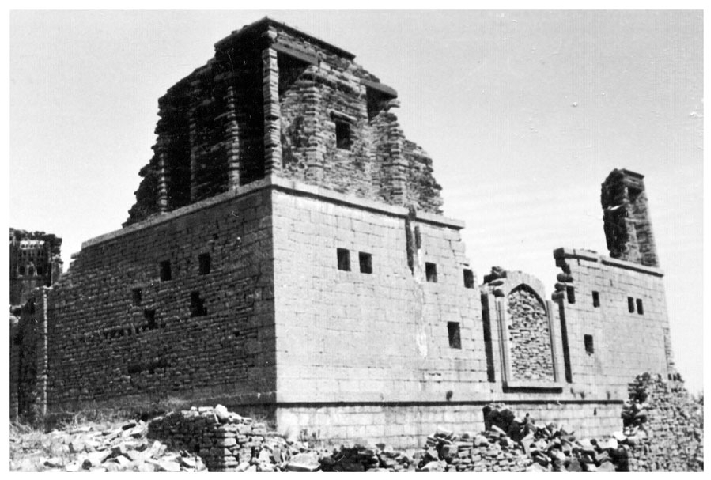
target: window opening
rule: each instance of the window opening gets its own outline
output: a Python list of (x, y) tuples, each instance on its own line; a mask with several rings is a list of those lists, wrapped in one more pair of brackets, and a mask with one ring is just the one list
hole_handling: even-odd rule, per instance
[(628, 309), (630, 313), (634, 313), (635, 311), (635, 303), (633, 298), (632, 297), (628, 297)]
[(469, 269), (464, 269), (463, 274), (464, 285), (466, 289), (471, 289), (475, 288), (473, 271)]
[(345, 271), (350, 271), (350, 253), (348, 249), (339, 248), (337, 249), (338, 265), (338, 269)]
[(161, 281), (170, 281), (172, 278), (172, 274), (170, 261), (167, 260), (160, 263), (160, 277)]
[(461, 343), (460, 330), (459, 323), (453, 322), (448, 322), (448, 330), (449, 346), (454, 349), (461, 349)]
[(592, 335), (588, 334), (584, 334), (584, 344), (586, 353), (591, 354), (595, 353), (594, 352), (594, 348), (593, 339)]
[(437, 281), (437, 265), (433, 263), (425, 263), (425, 267), (426, 281), (429, 282), (436, 283)]
[(351, 127), (350, 123), (341, 120), (335, 119), (334, 121), (336, 129), (336, 145), (338, 149), (350, 149), (352, 144), (351, 133)]
[(364, 274), (372, 274), (372, 255), (368, 253), (364, 252), (359, 252), (360, 272)]
[(599, 292), (595, 291), (592, 292), (593, 306), (595, 308), (599, 308), (600, 306), (600, 301)]
[(199, 274), (203, 275), (211, 273), (211, 259), (209, 253), (205, 253), (198, 256), (199, 268)]
[(191, 313), (191, 317), (206, 316), (207, 312), (204, 306), (204, 299), (201, 299), (198, 292), (191, 292), (190, 301), (191, 299), (190, 307)]
[(644, 315), (644, 311), (643, 306), (642, 299), (638, 299), (636, 300), (637, 306), (637, 313), (640, 315)]
[(132, 290), (132, 294), (133, 302), (134, 306), (140, 306), (142, 302), (142, 289), (140, 288), (136, 288)]

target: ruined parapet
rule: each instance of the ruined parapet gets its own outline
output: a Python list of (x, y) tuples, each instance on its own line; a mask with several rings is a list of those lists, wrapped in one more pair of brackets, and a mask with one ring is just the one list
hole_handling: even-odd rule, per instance
[(206, 64), (175, 84), (159, 101), (159, 119), (155, 132), (158, 136), (151, 161), (138, 172), (142, 178), (126, 226), (156, 215), (166, 213), (271, 176), (278, 176), (305, 182), (331, 190), (396, 205), (409, 206), (428, 213), (441, 213), (441, 188), (433, 176), (432, 161), (420, 147), (406, 139), (392, 109), (398, 107), (397, 92), (355, 63), (353, 54), (274, 20), (266, 18), (238, 30), (215, 44), (215, 55)]
[(10, 268), (9, 272), (10, 284), (10, 305), (21, 305), (25, 303), (35, 288), (53, 285), (61, 275), (62, 264), (61, 257), (61, 247), (62, 239), (53, 234), (42, 232), (33, 232), (9, 228), (9, 248)]
[(607, 247), (612, 258), (616, 258), (648, 266), (659, 267), (659, 265), (649, 212), (644, 184), (643, 175), (624, 169), (614, 169), (602, 185), (601, 201), (604, 213), (604, 229), (607, 241)]

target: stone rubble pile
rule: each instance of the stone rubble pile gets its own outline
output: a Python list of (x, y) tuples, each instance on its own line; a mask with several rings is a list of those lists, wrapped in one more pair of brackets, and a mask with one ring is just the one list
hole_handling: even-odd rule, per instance
[(626, 402), (623, 411), (624, 432), (630, 444), (629, 453), (630, 471), (703, 471), (703, 404), (696, 401), (689, 395), (681, 381), (677, 377), (665, 382), (660, 376), (646, 373), (637, 377), (629, 387), (630, 400)]
[(52, 431), (45, 442), (60, 446), (60, 456), (40, 459), (44, 469), (72, 471), (186, 471), (313, 472), (418, 471), (422, 472), (489, 471), (590, 472), (635, 471), (703, 471), (703, 403), (690, 396), (678, 378), (665, 383), (659, 375), (643, 374), (630, 385), (630, 400), (625, 403), (622, 414), (624, 429), (602, 440), (576, 439), (573, 431), (553, 423), (539, 425), (528, 415), (518, 416), (503, 404), (491, 404), (484, 408), (485, 431), (478, 434), (464, 433), (458, 435), (442, 429), (427, 437), (425, 447), (410, 455), (383, 445), (344, 445), (328, 449), (311, 442), (292, 441), (268, 430), (265, 424), (229, 411), (222, 404), (215, 407), (193, 407), (156, 418), (149, 422), (131, 421), (119, 427), (102, 430), (87, 426), (67, 431)]
[(81, 471), (99, 472), (124, 471), (152, 472), (159, 471), (175, 472), (188, 471), (205, 471), (205, 465), (200, 457), (186, 452), (169, 452), (165, 444), (157, 440), (152, 441), (147, 438), (148, 423), (141, 421), (130, 421), (119, 427), (99, 430), (89, 426), (85, 426), (66, 431), (55, 430), (49, 433), (45, 441), (47, 447), (54, 445), (59, 445), (59, 455), (48, 458), (40, 458), (40, 463), (45, 470), (74, 472)]

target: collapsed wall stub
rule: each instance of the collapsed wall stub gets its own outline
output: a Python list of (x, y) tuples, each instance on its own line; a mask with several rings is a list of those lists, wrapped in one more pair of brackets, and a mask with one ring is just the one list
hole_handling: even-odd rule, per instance
[(624, 169), (614, 169), (602, 185), (601, 201), (604, 213), (604, 229), (607, 241), (607, 245), (611, 258), (617, 258), (648, 266), (659, 267), (658, 259), (648, 206), (643, 175)]
[(300, 428), (335, 440), (382, 439), (395, 446), (413, 446), (438, 427), (481, 428), (481, 408), (492, 401), (513, 403), (541, 418), (563, 422), (590, 437), (617, 429), (628, 380), (641, 371), (667, 372), (671, 363), (662, 272), (657, 267), (577, 249), (558, 249), (554, 256), (562, 270), (551, 302), (540, 281), (527, 274), (497, 269), (479, 289), (461, 238), (462, 222), (442, 216), (440, 189), (432, 173), (432, 160), (404, 136), (392, 110), (397, 107), (396, 92), (354, 63), (352, 54), (267, 18), (217, 42), (215, 58), (172, 87), (162, 99), (155, 156), (141, 171), (143, 178), (125, 228), (84, 242), (69, 272), (47, 292), (47, 348), (31, 355), (48, 364), (45, 384), (30, 375), (19, 379), (38, 386), (49, 412), (84, 408), (143, 407), (164, 401), (177, 405), (220, 403), (236, 411), (265, 410), (281, 430)]

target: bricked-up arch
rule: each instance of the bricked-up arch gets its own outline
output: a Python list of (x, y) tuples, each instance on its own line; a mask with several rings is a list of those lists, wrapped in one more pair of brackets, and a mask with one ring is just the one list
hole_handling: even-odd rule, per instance
[(554, 381), (554, 371), (549, 321), (543, 301), (535, 291), (528, 285), (522, 284), (514, 288), (507, 296), (508, 318), (509, 316), (507, 336), (508, 335), (511, 354), (511, 370), (514, 380)]
[(558, 364), (561, 339), (557, 330), (555, 322), (556, 313), (552, 307), (552, 302), (543, 300), (545, 296), (545, 289), (542, 282), (534, 276), (518, 271), (508, 271), (500, 267), (493, 267), (491, 273), (484, 276), (484, 284), (480, 287), (482, 292), (484, 337), (487, 343), (487, 365), (489, 380), (496, 382), (500, 378), (505, 388), (542, 389), (557, 389), (562, 388), (561, 380), (562, 366)]

